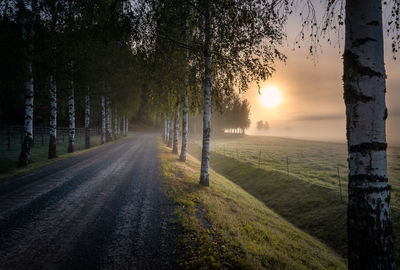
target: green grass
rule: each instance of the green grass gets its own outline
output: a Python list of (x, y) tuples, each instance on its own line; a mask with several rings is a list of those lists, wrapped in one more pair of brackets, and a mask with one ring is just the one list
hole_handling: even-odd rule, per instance
[(5, 149), (0, 150), (0, 178), (2, 178), (21, 174), (46, 166), (57, 161), (81, 154), (85, 152), (101, 146), (101, 136), (91, 136), (91, 149), (85, 149), (84, 141), (84, 137), (77, 137), (75, 143), (75, 149), (74, 153), (67, 153), (67, 139), (63, 144), (61, 140), (57, 146), (57, 151), (58, 157), (54, 159), (48, 159), (48, 144), (46, 143), (43, 145), (37, 143), (32, 149), (31, 157), (30, 162), (26, 167), (20, 168), (17, 167), (17, 161), (21, 150), (17, 147), (12, 148), (11, 151), (3, 150)]
[[(346, 257), (347, 249), (346, 227), (347, 185), (346, 145), (342, 144), (306, 141), (269, 137), (246, 136), (234, 139), (213, 139), (210, 164), (213, 169), (237, 184), (296, 226), (321, 240), (333, 248), (342, 255)], [(400, 200), (398, 195), (400, 190), (400, 176), (397, 168), (400, 167), (400, 150), (396, 148), (390, 148), (388, 153), (390, 182), (393, 188), (392, 197), (393, 226), (395, 235), (400, 236)], [(201, 157), (200, 141), (192, 141), (190, 152), (196, 157)], [(343, 202), (340, 198), (339, 185), (336, 167), (340, 168), (343, 193)], [(400, 245), (399, 236), (395, 241), (397, 254), (400, 254)], [(289, 179), (286, 170), (286, 157), (289, 157)], [(260, 150), (261, 154), (260, 169), (258, 162)]]
[(231, 181), (210, 169), (211, 187), (203, 187), (198, 184), (200, 166), (199, 161), (189, 155), (186, 163), (179, 162), (176, 155), (170, 154), (171, 150), (160, 143), (160, 161), (164, 184), (167, 195), (175, 202), (176, 223), (184, 228), (184, 232), (181, 238), (186, 248), (181, 265), (187, 269), (221, 269), (225, 268), (246, 269), (346, 269), (344, 260), (329, 248), (306, 233), (300, 230), (272, 211), (256, 198)]

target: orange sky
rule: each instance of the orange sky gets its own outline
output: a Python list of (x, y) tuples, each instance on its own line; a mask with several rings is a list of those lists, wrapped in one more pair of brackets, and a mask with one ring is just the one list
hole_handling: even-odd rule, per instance
[[(254, 83), (244, 95), (251, 103), (251, 116), (252, 124), (247, 134), (260, 134), (255, 127), (255, 122), (259, 120), (267, 120), (271, 128), (264, 135), (290, 137), (331, 141), (345, 141), (345, 108), (343, 98), (342, 67), (342, 54), (343, 48), (334, 47), (325, 42), (321, 43), (323, 51), (319, 56), (316, 64), (308, 57), (306, 49), (297, 49), (293, 51), (294, 38), (298, 33), (299, 18), (292, 17), (288, 25), (288, 45), (280, 49), (288, 56), (286, 64), (278, 63), (276, 73), (267, 81), (262, 84), (266, 86), (273, 85), (280, 88), (283, 100), (280, 105), (272, 109), (264, 107), (260, 101), (257, 87)], [(385, 55), (386, 71), (388, 76), (387, 83), (387, 103), (389, 114), (387, 125), (388, 142), (394, 145), (400, 145), (400, 138), (397, 139), (400, 129), (400, 60), (393, 61), (389, 39), (385, 37)], [(343, 40), (339, 40), (342, 45)]]

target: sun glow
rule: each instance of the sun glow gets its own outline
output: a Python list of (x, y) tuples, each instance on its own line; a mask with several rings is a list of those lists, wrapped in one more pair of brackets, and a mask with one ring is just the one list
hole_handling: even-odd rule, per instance
[(262, 89), (260, 95), (260, 101), (262, 104), (264, 106), (268, 108), (273, 108), (279, 105), (282, 101), (281, 93), (280, 92), (278, 88), (274, 86), (269, 86)]

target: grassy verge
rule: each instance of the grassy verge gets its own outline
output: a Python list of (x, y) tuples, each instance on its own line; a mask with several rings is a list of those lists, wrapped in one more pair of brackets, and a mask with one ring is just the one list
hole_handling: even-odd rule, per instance
[[(17, 157), (15, 157), (10, 153), (6, 156), (0, 155), (0, 180), (6, 178), (19, 175), (25, 174), (32, 171), (49, 165), (53, 163), (73, 157), (103, 146), (110, 143), (102, 144), (100, 142), (100, 137), (96, 136), (95, 138), (91, 140), (91, 149), (85, 149), (83, 140), (78, 140), (75, 146), (75, 151), (72, 153), (67, 153), (62, 144), (58, 149), (58, 157), (53, 159), (48, 159), (47, 155), (48, 147), (47, 145), (33, 148), (30, 162), (27, 166), (20, 168), (17, 167)], [(112, 141), (111, 143), (116, 141)]]
[[(284, 171), (278, 170), (265, 166), (260, 168), (256, 164), (245, 159), (238, 160), (235, 156), (228, 156), (221, 154), (221, 152), (212, 151), (210, 161), (212, 168), (217, 172), (228, 178), (264, 203), (274, 211), (289, 221), (296, 226), (327, 244), (340, 254), (345, 257), (347, 256), (347, 233), (346, 229), (347, 215), (347, 191), (343, 195), (343, 202), (340, 198), (339, 191), (335, 188), (320, 184), (320, 182), (306, 181), (303, 178), (296, 175), (291, 175), (288, 181), (287, 175)], [(398, 207), (399, 201), (397, 197), (397, 193), (392, 194), (392, 218), (394, 234), (396, 236), (400, 235), (400, 212)], [(195, 157), (201, 157), (201, 146), (192, 143), (191, 152)], [(400, 254), (400, 237), (395, 237), (395, 243), (396, 253)], [(400, 264), (400, 258), (396, 262)], [(319, 174), (324, 174), (324, 172), (319, 172)]]
[(224, 268), (247, 269), (346, 269), (343, 259), (317, 240), (293, 226), (268, 208), (264, 204), (235, 184), (212, 170), (210, 172), (211, 186), (207, 188), (200, 186), (198, 182), (200, 167), (199, 161), (189, 155), (186, 163), (179, 162), (176, 156), (171, 154), (170, 149), (159, 143), (161, 170), (167, 195), (176, 203), (175, 212), (177, 219), (177, 223), (184, 228), (182, 240), (186, 248), (185, 258), (181, 263), (184, 268), (191, 269), (220, 269)]

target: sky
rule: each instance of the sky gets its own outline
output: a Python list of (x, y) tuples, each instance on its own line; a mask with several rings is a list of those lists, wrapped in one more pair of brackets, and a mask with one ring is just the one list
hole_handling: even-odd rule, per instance
[[(292, 16), (289, 20), (287, 27), (287, 40), (280, 50), (286, 54), (287, 58), (286, 63), (277, 63), (276, 71), (270, 79), (262, 83), (261, 86), (275, 86), (281, 91), (282, 101), (278, 107), (268, 108), (262, 105), (256, 84), (252, 84), (247, 92), (243, 96), (251, 102), (251, 126), (246, 134), (257, 135), (264, 135), (339, 142), (345, 142), (345, 107), (343, 97), (343, 87), (342, 76), (343, 62), (342, 57), (344, 40), (339, 39), (336, 46), (330, 45), (325, 40), (321, 42), (322, 51), (315, 62), (308, 54), (307, 43), (303, 44), (302, 48), (293, 50), (295, 39), (300, 30), (298, 26), (302, 23), (298, 16)], [(386, 98), (389, 115), (387, 121), (387, 137), (389, 145), (400, 146), (400, 123), (400, 59), (394, 61), (389, 37), (385, 37), (385, 64), (387, 76), (387, 93)], [(270, 128), (267, 132), (261, 132), (256, 129), (256, 123), (260, 120), (268, 121)]]

